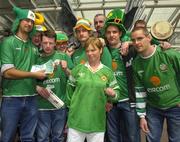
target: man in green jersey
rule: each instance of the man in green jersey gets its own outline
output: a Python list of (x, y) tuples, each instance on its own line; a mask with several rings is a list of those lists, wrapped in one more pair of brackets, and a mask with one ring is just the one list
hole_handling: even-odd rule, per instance
[[(87, 57), (86, 57), (84, 45), (87, 40), (92, 36), (92, 30), (90, 22), (86, 19), (79, 19), (77, 22), (75, 27), (74, 28), (75, 33), (76, 37), (80, 43), (80, 47), (76, 50), (75, 51), (73, 55), (72, 54), (72, 58), (74, 65), (83, 64), (87, 61)], [(103, 64), (109, 67), (110, 68), (112, 68), (111, 63), (112, 61), (111, 56), (106, 46), (105, 48), (104, 46), (102, 56), (101, 55), (101, 60), (102, 64)]]
[(3, 95), (1, 108), (2, 126), (2, 136), (0, 141), (7, 142), (11, 142), (15, 136), (16, 130), (19, 123), (20, 130), (20, 135), (21, 141), (25, 141), (32, 142), (33, 140), (33, 135), (36, 127), (37, 121), (37, 111), (36, 88), (36, 79), (42, 79), (46, 77), (44, 71), (38, 72), (30, 72), (32, 65), (36, 63), (37, 53), (36, 48), (33, 44), (30, 39), (34, 31), (34, 24), (35, 16), (33, 12), (29, 10), (23, 9), (17, 8), (19, 7), (14, 7), (13, 9), (16, 15), (16, 18), (13, 24), (12, 29), (13, 35), (5, 39), (2, 44), (1, 49), (1, 61), (2, 63), (1, 72), (3, 76), (3, 82), (2, 86), (3, 90)]
[(37, 64), (41, 65), (51, 61), (57, 64), (53, 72), (54, 73), (49, 74), (46, 79), (43, 80), (38, 82), (37, 91), (42, 96), (38, 96), (38, 107), (39, 109), (38, 114), (37, 135), (37, 142), (47, 142), (51, 139), (52, 142), (64, 142), (64, 138), (63, 131), (66, 123), (67, 111), (65, 105), (61, 108), (53, 106), (54, 105), (47, 100), (50, 96), (51, 97), (48, 91), (49, 90), (50, 90), (59, 98), (64, 102), (65, 101), (66, 89), (66, 83), (69, 73), (69, 69), (72, 69), (73, 65), (71, 60), (69, 56), (64, 53), (60, 51), (56, 52), (55, 48), (56, 42), (56, 34), (52, 31), (47, 31), (42, 34), (42, 41), (41, 46), (43, 50), (42, 56), (38, 58)]
[(134, 94), (133, 86), (133, 82), (128, 80), (128, 76), (131, 79), (130, 77), (132, 73), (131, 66), (132, 61), (135, 54), (134, 54), (130, 52), (129, 53), (126, 57), (119, 53), (119, 51), (122, 47), (122, 37), (125, 35), (126, 31), (125, 27), (123, 25), (124, 18), (124, 14), (122, 10), (120, 9), (113, 9), (108, 15), (105, 24), (104, 29), (108, 47), (112, 57), (112, 68), (114, 72), (115, 77), (116, 77), (118, 84), (121, 89), (120, 97), (119, 98), (118, 103), (114, 103), (112, 108), (107, 114), (107, 131), (109, 142), (139, 142), (139, 131), (137, 117), (135, 109), (135, 107), (130, 108), (130, 103), (129, 96), (133, 96)]
[(132, 41), (135, 48), (138, 53), (138, 55), (134, 61), (133, 66), (135, 82), (136, 98), (136, 102), (137, 112), (140, 118), (140, 126), (143, 131), (147, 134), (147, 138), (148, 142), (160, 142), (161, 135), (163, 127), (165, 117), (167, 121), (168, 137), (170, 142), (180, 142), (180, 106), (179, 108), (180, 100), (180, 87), (178, 83), (178, 75), (180, 71), (180, 54), (172, 49), (167, 50), (162, 52), (161, 49), (151, 44), (151, 37), (147, 29), (143, 28), (134, 28), (131, 34)]

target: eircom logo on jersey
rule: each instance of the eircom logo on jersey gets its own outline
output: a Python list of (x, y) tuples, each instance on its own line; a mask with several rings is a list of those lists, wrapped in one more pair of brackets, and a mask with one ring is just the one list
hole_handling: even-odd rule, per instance
[(147, 90), (149, 93), (162, 92), (170, 89), (170, 85), (168, 84), (166, 84), (166, 85), (158, 87), (148, 88), (147, 89)]
[(156, 76), (152, 76), (150, 79), (150, 82), (154, 85), (152, 86), (156, 86), (157, 87), (147, 88), (147, 90), (149, 93), (158, 92), (162, 92), (170, 89), (170, 85), (168, 84), (162, 86), (158, 86), (162, 83), (161, 82), (160, 78)]

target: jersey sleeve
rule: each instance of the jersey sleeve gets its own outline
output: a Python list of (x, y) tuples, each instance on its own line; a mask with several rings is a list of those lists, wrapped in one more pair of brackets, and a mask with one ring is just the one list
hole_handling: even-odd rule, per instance
[(66, 54), (65, 53), (65, 57), (67, 62), (68, 67), (70, 70), (73, 69), (74, 66), (71, 58)]
[(146, 116), (146, 99), (147, 95), (144, 87), (141, 81), (138, 77), (138, 75), (134, 67), (133, 68), (133, 76), (135, 83), (135, 91), (136, 103), (136, 107), (137, 115), (141, 118)]
[(102, 64), (106, 65), (108, 67), (111, 69), (112, 69), (112, 58), (110, 53), (107, 47), (104, 47), (103, 50), (102, 57), (101, 55), (101, 60)]
[(1, 71), (2, 73), (6, 70), (11, 68), (14, 67), (14, 61), (13, 48), (11, 47), (12, 45), (12, 39), (10, 38), (8, 38), (4, 40), (1, 46), (1, 54), (0, 52), (2, 66)]
[(70, 75), (69, 74), (69, 78), (67, 82), (66, 89), (66, 97), (65, 102), (67, 107), (71, 106), (70, 105), (71, 99), (75, 90), (76, 84), (76, 79), (75, 74), (76, 76), (78, 66), (76, 66), (72, 71)]
[(119, 99), (120, 92), (120, 88), (117, 82), (116, 78), (113, 73), (112, 71), (110, 74), (109, 82), (107, 87), (112, 88), (115, 92), (115, 94), (116, 92), (115, 97), (108, 97), (108, 101), (113, 102), (117, 102)]
[(167, 55), (169, 57), (171, 64), (172, 62), (173, 67), (177, 74), (178, 73), (179, 75), (180, 69), (180, 53), (174, 50), (174, 49), (171, 49), (164, 51)]

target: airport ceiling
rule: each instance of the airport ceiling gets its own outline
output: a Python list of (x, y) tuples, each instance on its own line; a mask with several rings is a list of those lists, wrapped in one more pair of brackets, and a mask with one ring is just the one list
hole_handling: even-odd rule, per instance
[[(34, 11), (42, 12), (45, 18), (45, 26), (56, 31), (63, 30), (67, 32), (71, 31), (75, 21), (76, 21), (75, 17), (83, 17), (89, 19), (93, 22), (93, 18), (97, 13), (101, 13), (107, 15), (109, 11), (115, 8), (119, 8), (124, 9), (125, 13), (133, 7), (138, 7), (136, 14), (134, 17), (134, 21), (140, 19), (144, 19), (148, 24), (148, 28), (156, 22), (159, 21), (169, 21), (173, 25), (174, 29), (174, 33), (170, 40), (171, 43), (175, 46), (180, 46), (180, 21), (179, 23), (180, 15), (180, 0), (0, 0), (0, 35), (2, 36), (6, 30), (11, 28), (11, 25), (14, 20), (14, 15), (12, 11), (12, 6), (15, 5), (22, 8), (26, 8), (31, 9)], [(70, 24), (68, 23), (70, 19)], [(60, 21), (65, 21), (63, 23)]]

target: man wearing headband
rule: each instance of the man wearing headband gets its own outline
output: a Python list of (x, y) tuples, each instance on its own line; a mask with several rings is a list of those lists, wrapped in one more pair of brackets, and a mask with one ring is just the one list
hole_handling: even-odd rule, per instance
[[(78, 40), (80, 43), (80, 47), (76, 50), (72, 56), (72, 58), (74, 65), (83, 64), (87, 61), (87, 58), (85, 54), (85, 50), (84, 46), (85, 42), (90, 38), (88, 37), (91, 37), (93, 33), (91, 32), (93, 32), (91, 27), (91, 23), (86, 19), (79, 19), (77, 22), (75, 27), (74, 28), (75, 35)], [(105, 48), (104, 46), (103, 51), (101, 58), (101, 61), (102, 63), (110, 68), (112, 68), (111, 63), (112, 59), (111, 61), (111, 56), (106, 46)]]

